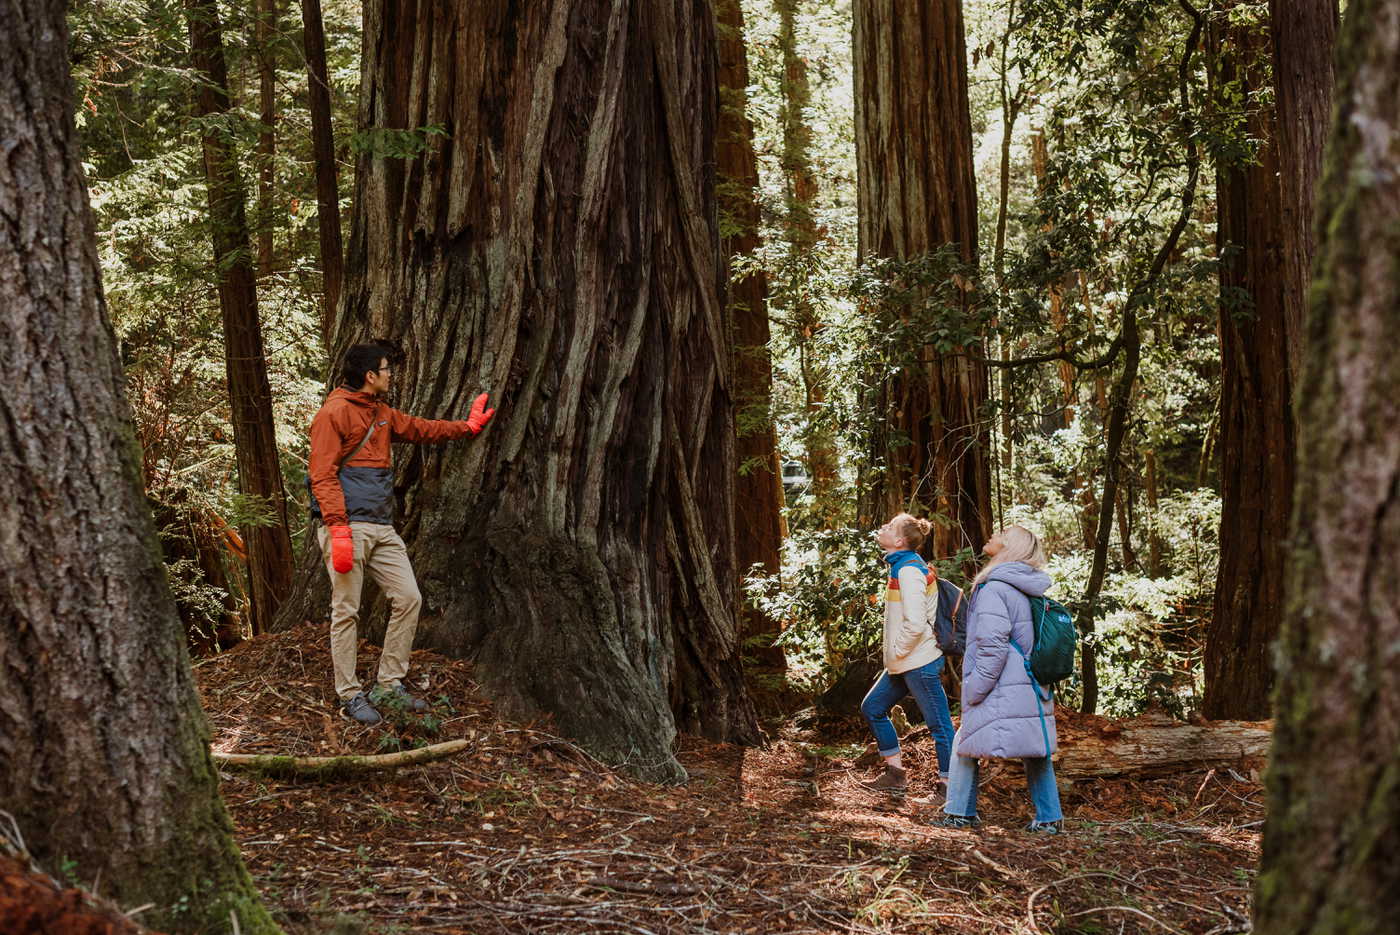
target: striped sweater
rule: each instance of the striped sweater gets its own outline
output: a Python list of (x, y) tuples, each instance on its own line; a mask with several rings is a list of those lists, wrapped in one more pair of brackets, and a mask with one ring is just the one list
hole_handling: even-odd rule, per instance
[(937, 643), (931, 621), (926, 618), (926, 596), (937, 591), (937, 579), (917, 553), (905, 550), (886, 554), (885, 561), (891, 566), (886, 590), (883, 641), (883, 659), (886, 670), (892, 674), (900, 674), (923, 666), (941, 657), (942, 652)]

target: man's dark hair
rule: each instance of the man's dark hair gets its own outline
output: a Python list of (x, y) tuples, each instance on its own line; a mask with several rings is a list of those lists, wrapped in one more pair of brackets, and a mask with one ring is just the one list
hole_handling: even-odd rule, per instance
[(402, 353), (394, 342), (382, 341), (354, 345), (346, 351), (342, 368), (342, 377), (345, 384), (356, 390), (363, 388), (367, 372), (379, 372), (382, 361), (387, 360), (392, 365), (402, 359)]

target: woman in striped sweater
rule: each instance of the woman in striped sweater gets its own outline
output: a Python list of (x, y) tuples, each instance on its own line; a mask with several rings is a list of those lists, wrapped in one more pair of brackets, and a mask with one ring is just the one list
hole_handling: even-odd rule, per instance
[(885, 668), (863, 701), (860, 709), (870, 725), (885, 763), (884, 773), (867, 787), (899, 795), (908, 787), (897, 733), (888, 716), (893, 705), (912, 694), (934, 736), (939, 772), (938, 786), (946, 784), (954, 732), (947, 699), (940, 677), (945, 660), (925, 611), (926, 594), (937, 590), (937, 578), (917, 552), (932, 527), (929, 521), (901, 512), (884, 525), (874, 534), (889, 567), (885, 604), (883, 655)]

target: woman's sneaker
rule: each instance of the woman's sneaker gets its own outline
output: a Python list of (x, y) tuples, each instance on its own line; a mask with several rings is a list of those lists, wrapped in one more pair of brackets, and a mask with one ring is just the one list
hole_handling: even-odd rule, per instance
[(962, 829), (977, 828), (982, 824), (977, 816), (961, 816), (946, 814), (929, 822), (930, 826), (954, 829)]
[(1060, 834), (1064, 834), (1063, 824), (1062, 820), (1057, 821), (1047, 822), (1031, 821), (1024, 830), (1029, 833)]
[(884, 772), (880, 777), (872, 782), (862, 783), (866, 788), (877, 791), (881, 791), (893, 794), (903, 794), (907, 788), (906, 770), (886, 764)]
[(362, 690), (347, 701), (341, 701), (342, 715), (363, 725), (376, 725), (383, 719)]

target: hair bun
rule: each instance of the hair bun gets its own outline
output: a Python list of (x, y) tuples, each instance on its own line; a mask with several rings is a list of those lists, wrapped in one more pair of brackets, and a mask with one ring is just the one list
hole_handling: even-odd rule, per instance
[(925, 518), (918, 518), (916, 523), (921, 532), (926, 536), (928, 535), (932, 528), (932, 524), (931, 521)]

